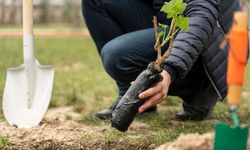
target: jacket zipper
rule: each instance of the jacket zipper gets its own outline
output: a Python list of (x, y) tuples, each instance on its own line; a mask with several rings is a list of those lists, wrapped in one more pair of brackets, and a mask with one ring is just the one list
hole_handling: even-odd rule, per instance
[[(203, 66), (205, 70), (206, 74), (208, 77), (211, 83), (219, 97), (219, 100), (223, 100), (223, 98), (221, 94), (217, 88), (215, 84), (209, 74), (203, 62)], [(225, 33), (221, 27), (219, 22), (217, 19), (216, 23), (217, 21), (217, 26), (222, 34), (223, 34), (223, 35), (226, 39), (226, 34)]]
[(217, 88), (215, 84), (211, 78), (203, 62), (203, 66), (205, 70), (205, 72), (211, 83), (219, 97), (219, 100), (223, 100), (223, 98), (221, 94)]

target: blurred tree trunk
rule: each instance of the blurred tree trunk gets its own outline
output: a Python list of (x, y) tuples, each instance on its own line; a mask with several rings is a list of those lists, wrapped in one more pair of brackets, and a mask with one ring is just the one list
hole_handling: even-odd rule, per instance
[(42, 0), (40, 6), (40, 8), (41, 12), (40, 10), (39, 22), (42, 23), (48, 23), (49, 21), (49, 0)]
[(64, 0), (64, 5), (62, 13), (62, 17), (63, 21), (69, 23), (73, 21), (72, 16), (72, 10), (73, 6), (71, 1), (69, 0)]
[(64, 1), (64, 5), (62, 13), (62, 18), (63, 22), (65, 22), (72, 25), (74, 27), (81, 27), (82, 25), (81, 8), (81, 7), (78, 3), (77, 1), (65, 0)]
[(17, 0), (12, 0), (12, 4), (10, 9), (11, 9), (8, 23), (14, 24), (15, 22), (16, 24), (16, 19), (17, 13), (16, 15), (17, 11), (17, 3), (16, 5)]
[(83, 23), (83, 21), (81, 13), (81, 6), (79, 5), (74, 5), (73, 16), (72, 16), (74, 20), (73, 21), (73, 26), (79, 28), (77, 27), (82, 27)]
[(4, 22), (5, 18), (5, 8), (4, 4), (5, 0), (0, 0), (0, 22), (2, 25), (5, 21)]

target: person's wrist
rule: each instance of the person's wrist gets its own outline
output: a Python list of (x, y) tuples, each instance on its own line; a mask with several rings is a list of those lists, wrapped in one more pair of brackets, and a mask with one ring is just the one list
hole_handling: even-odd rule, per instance
[(165, 81), (169, 86), (171, 83), (171, 75), (165, 70), (163, 70), (161, 74), (163, 77), (163, 81)]
[(174, 82), (176, 79), (178, 74), (177, 73), (176, 69), (170, 65), (164, 65), (164, 70), (170, 75), (171, 81), (172, 82)]

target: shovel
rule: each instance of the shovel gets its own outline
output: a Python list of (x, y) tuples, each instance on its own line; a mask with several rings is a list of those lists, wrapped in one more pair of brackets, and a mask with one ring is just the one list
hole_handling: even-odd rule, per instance
[(3, 109), (4, 115), (7, 121), (10, 125), (15, 126), (19, 128), (29, 128), (37, 126), (41, 121), (47, 110), (50, 101), (53, 84), (54, 70), (52, 66), (41, 66), (34, 56), (34, 47), (33, 24), (33, 4), (32, 0), (23, 0), (23, 53), (24, 63), (20, 66), (16, 68), (9, 68), (7, 72), (7, 76), (5, 86), (3, 97)]
[(237, 116), (236, 111), (240, 104), (241, 94), (242, 88), (244, 81), (245, 72), (247, 60), (248, 45), (247, 14), (242, 12), (236, 12), (234, 15), (234, 24), (229, 34), (230, 43), (230, 47), (228, 59), (227, 81), (228, 87), (228, 99), (227, 101), (230, 108), (231, 113), (234, 126), (227, 125), (222, 123), (218, 123), (215, 128), (215, 137), (214, 150), (247, 150), (248, 131), (248, 127), (241, 127)]

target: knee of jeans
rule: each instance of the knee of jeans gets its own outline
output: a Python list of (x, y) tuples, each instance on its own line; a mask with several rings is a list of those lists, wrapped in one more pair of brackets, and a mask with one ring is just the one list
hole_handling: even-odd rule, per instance
[(122, 83), (127, 84), (134, 80), (134, 72), (136, 67), (132, 67), (134, 66), (129, 58), (128, 54), (127, 49), (129, 49), (128, 45), (118, 39), (114, 39), (107, 43), (103, 48), (101, 52), (101, 54), (103, 65), (107, 73), (116, 81)]
[(103, 64), (106, 71), (112, 78), (118, 82), (126, 84), (130, 84), (130, 82), (134, 80), (141, 71), (146, 68), (147, 64), (147, 62), (145, 67), (145, 60), (138, 57), (139, 54), (133, 44), (129, 43), (129, 40), (125, 40), (127, 39), (123, 37), (119, 37), (112, 40), (105, 44), (101, 51), (101, 55)]
[(104, 67), (106, 71), (113, 79), (117, 80), (117, 77), (120, 71), (118, 67), (117, 68), (117, 64), (119, 60), (121, 55), (119, 54), (121, 47), (115, 44), (116, 43), (111, 41), (107, 43), (106, 43), (102, 49), (101, 52), (101, 56), (103, 64)]

